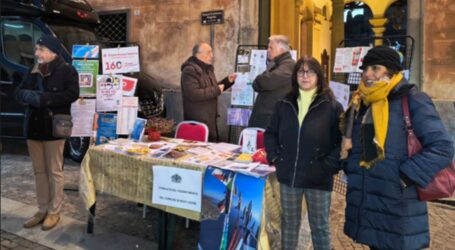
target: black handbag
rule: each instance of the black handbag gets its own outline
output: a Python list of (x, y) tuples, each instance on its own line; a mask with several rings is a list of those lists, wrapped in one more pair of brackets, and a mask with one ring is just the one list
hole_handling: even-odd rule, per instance
[[(71, 115), (65, 114), (53, 114), (53, 113), (49, 108), (49, 114), (52, 120), (52, 136), (58, 138), (62, 138), (66, 139), (71, 137), (72, 130), (73, 124)], [(41, 92), (44, 93), (44, 88), (42, 83), (42, 79), (40, 76), (38, 79), (38, 85)]]

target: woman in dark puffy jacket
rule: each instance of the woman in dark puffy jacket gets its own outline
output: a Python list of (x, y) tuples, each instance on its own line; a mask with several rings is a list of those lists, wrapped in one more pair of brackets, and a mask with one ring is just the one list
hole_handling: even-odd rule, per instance
[(339, 169), (338, 159), (341, 134), (338, 128), (339, 116), (342, 111), (341, 105), (336, 101), (323, 76), (322, 68), (318, 61), (311, 57), (303, 57), (297, 62), (292, 75), (292, 90), (285, 98), (277, 103), (270, 122), (265, 133), (265, 142), (268, 161), (276, 166), (277, 176), (280, 186), (282, 213), (282, 249), (297, 249), (297, 244), (301, 219), (302, 201), (305, 196), (314, 249), (331, 249), (330, 239), (329, 216), (333, 176)]
[[(399, 55), (391, 47), (379, 46), (370, 50), (364, 58), (362, 80), (358, 89), (353, 95), (350, 106), (347, 110), (343, 128), (342, 158), (347, 158), (346, 172), (348, 177), (348, 181), (344, 232), (356, 242), (368, 245), (372, 249), (422, 249), (429, 247), (429, 232), (427, 204), (418, 199), (416, 186), (425, 187), (439, 170), (448, 165), (453, 156), (453, 144), (430, 98), (425, 94), (418, 91), (403, 78)], [(402, 99), (404, 95), (408, 96), (409, 109), (414, 131), (423, 147), (421, 152), (409, 158), (407, 154), (407, 132), (403, 116)]]

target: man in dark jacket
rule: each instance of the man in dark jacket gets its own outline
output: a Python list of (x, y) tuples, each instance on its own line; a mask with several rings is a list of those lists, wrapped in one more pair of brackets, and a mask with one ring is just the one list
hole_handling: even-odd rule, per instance
[(257, 76), (253, 83), (253, 88), (258, 94), (253, 109), (249, 122), (249, 127), (255, 127), (266, 128), (271, 118), (274, 107), (278, 100), (284, 98), (286, 94), (290, 92), (291, 88), (291, 77), (295, 62), (291, 57), (289, 50), (289, 41), (287, 37), (283, 35), (274, 35), (269, 38), (267, 53), (267, 57), (270, 62), (265, 72)]
[(37, 41), (35, 53), (38, 63), (31, 68), (26, 76), (15, 92), (15, 99), (27, 106), (24, 124), (24, 130), (34, 170), (39, 211), (23, 224), (25, 228), (31, 228), (43, 222), (42, 229), (48, 230), (54, 227), (60, 219), (59, 214), (62, 206), (64, 181), (63, 166), (63, 152), (65, 139), (54, 137), (52, 131), (52, 119), (54, 114), (70, 114), (71, 105), (79, 96), (78, 74), (76, 70), (59, 56), (61, 49), (60, 41), (51, 35), (46, 35)]
[(181, 66), (182, 75), (181, 76), (181, 85), (183, 104), (184, 120), (192, 120), (204, 123), (209, 127), (209, 140), (216, 143), (219, 139), (217, 124), (218, 110), (218, 96), (233, 85), (237, 75), (234, 72), (220, 82), (217, 82), (214, 72), (213, 62), (214, 56), (210, 45), (202, 42), (197, 44), (193, 47), (192, 54)]

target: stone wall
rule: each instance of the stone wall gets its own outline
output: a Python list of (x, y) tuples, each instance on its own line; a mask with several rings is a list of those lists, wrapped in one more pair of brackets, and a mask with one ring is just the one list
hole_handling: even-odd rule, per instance
[(141, 69), (156, 79), (163, 88), (180, 88), (180, 66), (191, 54), (191, 49), (196, 42), (203, 41), (210, 42), (210, 26), (201, 25), (201, 11), (224, 10), (224, 23), (215, 25), (214, 38), (215, 70), (216, 76), (220, 79), (234, 70), (236, 48), (240, 44), (256, 44), (258, 39), (258, 0), (240, 0), (236, 1), (228, 0), (152, 0), (145, 1), (141, 0), (116, 1), (108, 0), (88, 0), (95, 10), (101, 12), (125, 10), (129, 10), (129, 37), (131, 42), (136, 42), (140, 45), (141, 53)]

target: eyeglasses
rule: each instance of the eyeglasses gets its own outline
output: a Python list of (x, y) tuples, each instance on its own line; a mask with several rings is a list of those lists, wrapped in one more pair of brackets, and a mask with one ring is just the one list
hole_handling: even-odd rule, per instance
[(314, 70), (310, 69), (305, 71), (306, 70), (300, 69), (302, 70), (297, 71), (297, 75), (300, 77), (304, 76), (306, 74), (307, 77), (312, 77), (316, 75), (316, 72)]

